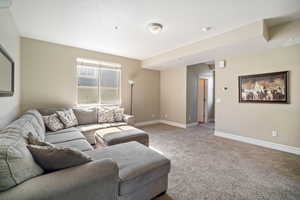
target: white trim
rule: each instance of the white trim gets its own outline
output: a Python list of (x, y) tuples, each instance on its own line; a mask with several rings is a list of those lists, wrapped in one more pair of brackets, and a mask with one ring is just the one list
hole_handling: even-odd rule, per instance
[(183, 124), (176, 122), (164, 120), (160, 120), (160, 123), (163, 123), (169, 125), (178, 127), (183, 128), (187, 128), (187, 125), (185, 124)]
[(232, 134), (219, 131), (215, 131), (214, 134), (216, 136), (222, 137), (243, 142), (260, 146), (277, 150), (291, 153), (295, 154), (300, 155), (300, 148), (281, 144), (274, 143), (262, 140), (246, 137)]
[(136, 128), (137, 127), (149, 125), (156, 124), (160, 123), (160, 120), (153, 120), (151, 121), (147, 121), (135, 123)]
[[(95, 66), (87, 66), (83, 64), (78, 63), (81, 59), (81, 61), (86, 59), (78, 58), (76, 59), (75, 72), (75, 89), (76, 87), (75, 96), (75, 104), (76, 106), (80, 106), (87, 105), (87, 106), (92, 105), (108, 105), (106, 104), (101, 104), (100, 91), (99, 83), (101, 74), (98, 71), (98, 103), (94, 104), (79, 104), (78, 101), (78, 89), (80, 88), (78, 85), (78, 78), (81, 76), (78, 76), (78, 67), (82, 66), (83, 67), (91, 67), (95, 68)], [(118, 86), (120, 98), (120, 102), (116, 104), (108, 104), (111, 105), (122, 105), (122, 82), (123, 80), (122, 75), (122, 71), (123, 69), (121, 64), (115, 63), (111, 63), (99, 61), (89, 60), (88, 61), (94, 62), (105, 63), (108, 65), (117, 65), (119, 66), (115, 68), (105, 67), (98, 67), (101, 69), (107, 70), (118, 71), (119, 73), (119, 86)]]
[[(147, 121), (135, 123), (136, 128), (137, 127), (149, 125), (161, 123), (177, 127), (183, 128), (187, 128), (188, 125), (187, 124), (183, 124), (176, 122), (164, 120), (150, 120), (152, 121)], [(194, 123), (190, 124), (190, 125), (194, 126), (196, 124)]]
[(209, 121), (207, 122), (211, 123), (215, 122), (215, 119), (213, 118), (211, 118), (207, 120)]
[(102, 67), (106, 68), (104, 67), (111, 68), (121, 68), (121, 64), (117, 63), (110, 62), (104, 61), (95, 60), (91, 59), (77, 58), (76, 60), (77, 64), (86, 66), (95, 67)]
[(172, 121), (164, 120), (150, 120), (152, 121), (147, 121), (135, 123), (136, 128), (137, 127), (149, 125), (161, 123), (177, 127), (183, 128), (194, 127), (198, 125), (198, 123), (196, 122), (188, 124), (184, 124)]
[(193, 122), (195, 123), (190, 123), (186, 125), (187, 129), (189, 127), (194, 127), (198, 125), (200, 123), (196, 122)]

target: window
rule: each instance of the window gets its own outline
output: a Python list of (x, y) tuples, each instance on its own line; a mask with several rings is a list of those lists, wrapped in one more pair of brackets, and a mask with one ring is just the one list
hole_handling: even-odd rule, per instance
[(120, 65), (116, 64), (98, 62), (81, 59), (77, 59), (77, 104), (120, 104), (121, 102), (120, 86), (121, 82), (121, 69)]

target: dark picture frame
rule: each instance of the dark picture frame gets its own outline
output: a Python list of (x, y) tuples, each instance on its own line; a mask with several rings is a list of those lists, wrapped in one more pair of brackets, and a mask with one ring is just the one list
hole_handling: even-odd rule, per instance
[(239, 103), (267, 103), (288, 104), (289, 102), (288, 77), (289, 71), (282, 71), (280, 72), (276, 72), (259, 74), (239, 76)]
[(14, 94), (14, 78), (15, 68), (15, 64), (13, 60), (1, 45), (0, 46), (0, 54), (4, 56), (9, 62), (11, 65), (11, 73), (6, 75), (11, 76), (11, 87), (9, 91), (0, 91), (0, 97), (6, 97), (13, 96)]

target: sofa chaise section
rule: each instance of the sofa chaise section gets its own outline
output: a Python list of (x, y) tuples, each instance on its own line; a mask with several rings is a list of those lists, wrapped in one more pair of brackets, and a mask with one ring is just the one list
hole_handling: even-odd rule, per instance
[(168, 174), (170, 170), (170, 160), (153, 150), (148, 148), (141, 144), (137, 142), (130, 142), (128, 143), (120, 144), (107, 147), (101, 149), (97, 149), (93, 151), (85, 152), (89, 155), (95, 160), (99, 160), (109, 158), (113, 159), (117, 164), (119, 168), (119, 188), (118, 193), (119, 199), (124, 200), (148, 200), (160, 194), (165, 192), (167, 189)]

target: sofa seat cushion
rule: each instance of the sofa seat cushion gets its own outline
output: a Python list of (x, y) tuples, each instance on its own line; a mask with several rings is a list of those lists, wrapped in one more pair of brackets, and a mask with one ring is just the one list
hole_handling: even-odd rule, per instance
[(110, 123), (110, 127), (117, 127), (121, 126), (125, 126), (128, 124), (125, 122), (112, 122), (114, 123)]
[(78, 128), (72, 127), (70, 128), (64, 129), (56, 131), (55, 132), (51, 131), (46, 132), (46, 135), (53, 135), (63, 133), (70, 132), (79, 131), (81, 130), (76, 129)]
[(86, 138), (89, 143), (91, 144), (95, 144), (95, 133), (97, 130), (106, 128), (110, 127), (110, 124), (109, 123), (105, 123), (99, 124), (95, 123), (97, 124), (81, 125), (77, 127), (83, 134)]
[(54, 132), (50, 134), (46, 134), (46, 138), (45, 141), (53, 144), (67, 142), (67, 141), (71, 141), (81, 139), (85, 139), (84, 135), (78, 130), (74, 129), (73, 131), (62, 131), (58, 133)]
[(100, 129), (108, 128), (112, 126), (111, 125), (110, 123), (104, 123), (100, 124), (95, 124), (81, 125), (76, 127), (82, 132), (86, 132), (93, 131)]
[(93, 147), (84, 139), (77, 139), (79, 140), (74, 140), (61, 143), (56, 143), (55, 146), (57, 147), (61, 147), (72, 148), (82, 151), (92, 151), (93, 149)]
[(170, 160), (165, 157), (159, 153), (139, 143), (135, 142), (130, 142), (128, 143), (120, 144), (102, 148), (97, 149), (93, 151), (85, 152), (89, 155), (95, 160), (99, 160), (107, 158), (111, 158), (113, 160), (118, 164), (119, 170), (119, 176), (120, 180), (119, 187), (119, 195), (125, 195), (137, 191), (145, 185), (159, 178), (168, 174), (170, 170)]
[(116, 127), (113, 127), (105, 129), (98, 130), (96, 133), (96, 140), (101, 143), (102, 141), (105, 145), (109, 145), (107, 146), (123, 143), (132, 141), (136, 141), (147, 146), (149, 145), (149, 137), (147, 133), (140, 129), (130, 126), (120, 126)]

